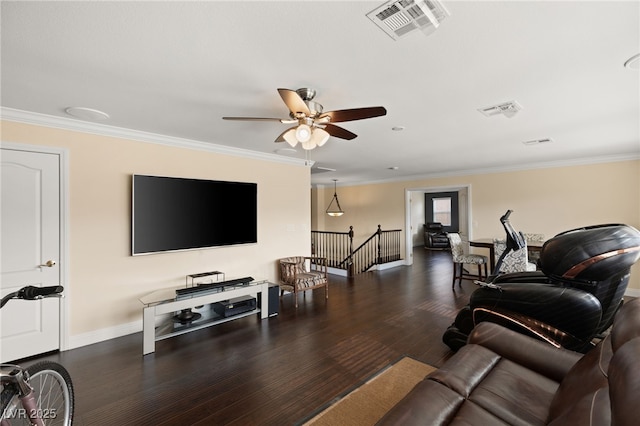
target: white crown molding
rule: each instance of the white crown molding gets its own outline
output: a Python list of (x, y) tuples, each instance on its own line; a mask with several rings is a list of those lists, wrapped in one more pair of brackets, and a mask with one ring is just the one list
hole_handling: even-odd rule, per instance
[(54, 116), (9, 108), (1, 107), (0, 116), (3, 120), (54, 128), (110, 137), (126, 139), (149, 143), (216, 153), (266, 161), (311, 167), (314, 162), (308, 160), (248, 150), (199, 141), (134, 130), (62, 117)]
[[(234, 156), (308, 167), (313, 167), (314, 161), (242, 149), (193, 140), (162, 135), (83, 121), (14, 109), (1, 106), (0, 117), (4, 120), (74, 131), (104, 136), (113, 137), (189, 149), (205, 151)], [(342, 182), (342, 186), (362, 185), (453, 177), (552, 168), (627, 161), (640, 160), (640, 152), (627, 154), (591, 157), (535, 163), (517, 164), (501, 167), (471, 169), (450, 171), (446, 172), (399, 176), (392, 178), (353, 182)], [(323, 187), (318, 184), (312, 184), (312, 187)]]
[[(364, 181), (360, 181), (352, 183), (345, 182), (342, 186), (352, 186), (387, 183), (397, 182), (418, 181), (439, 178), (467, 176), (511, 172), (530, 170), (554, 168), (577, 166), (586, 165), (640, 160), (640, 153), (632, 153), (628, 154), (609, 155), (594, 157), (588, 157), (566, 160), (562, 160), (534, 163), (518, 164), (488, 168), (467, 169), (463, 170), (456, 170), (445, 172), (398, 176), (394, 178), (383, 179)], [(320, 185), (313, 185), (317, 187)]]

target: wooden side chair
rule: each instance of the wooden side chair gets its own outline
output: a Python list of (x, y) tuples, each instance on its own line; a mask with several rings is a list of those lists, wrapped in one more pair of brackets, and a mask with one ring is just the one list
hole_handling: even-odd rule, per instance
[(325, 299), (328, 299), (328, 284), (327, 259), (322, 257), (302, 256), (296, 256), (279, 259), (280, 271), (280, 281), (281, 297), (285, 291), (291, 291), (294, 295), (296, 309), (298, 306), (298, 293), (323, 287), (325, 288)]
[[(460, 287), (462, 279), (478, 280), (482, 280), (488, 276), (487, 269), (487, 265), (489, 260), (487, 256), (474, 254), (465, 254), (461, 237), (458, 233), (448, 233), (452, 256), (453, 264), (453, 277), (452, 288), (454, 288), (457, 279)], [(477, 265), (477, 274), (472, 274), (465, 271), (464, 266), (465, 264), (473, 265)], [(482, 266), (484, 266), (484, 277), (482, 273)]]

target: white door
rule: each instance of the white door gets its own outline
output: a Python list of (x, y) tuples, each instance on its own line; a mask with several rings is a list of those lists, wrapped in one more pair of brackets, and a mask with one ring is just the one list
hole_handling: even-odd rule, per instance
[[(37, 287), (61, 285), (60, 262), (60, 156), (56, 154), (16, 150), (2, 148), (1, 153), (1, 241), (0, 264), (1, 274), (0, 291), (2, 295), (15, 291), (26, 285), (32, 285)], [(0, 361), (5, 362), (58, 349), (60, 345), (60, 298), (47, 298), (39, 301), (12, 300), (0, 310)]]

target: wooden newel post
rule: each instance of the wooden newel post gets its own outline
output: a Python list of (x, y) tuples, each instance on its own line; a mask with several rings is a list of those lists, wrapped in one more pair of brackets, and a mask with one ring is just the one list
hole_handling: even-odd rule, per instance
[(354, 265), (352, 257), (353, 253), (353, 238), (354, 234), (353, 230), (353, 226), (350, 226), (348, 235), (349, 237), (349, 258), (347, 268), (347, 276), (352, 278), (355, 274), (354, 269)]
[(381, 225), (378, 225), (378, 228), (376, 232), (377, 234), (377, 264), (381, 264), (382, 262), (381, 249), (381, 238), (382, 232)]

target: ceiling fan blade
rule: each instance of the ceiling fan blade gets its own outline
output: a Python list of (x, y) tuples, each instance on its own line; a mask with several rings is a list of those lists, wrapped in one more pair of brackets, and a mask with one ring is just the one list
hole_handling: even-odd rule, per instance
[(323, 129), (332, 136), (343, 139), (351, 140), (357, 137), (357, 135), (343, 128), (327, 123)]
[(279, 87), (278, 91), (280, 95), (287, 107), (294, 116), (301, 114), (303, 114), (310, 117), (311, 113), (307, 105), (297, 92), (293, 90), (280, 88)]
[(371, 118), (386, 115), (387, 111), (384, 107), (379, 106), (377, 107), (370, 107), (350, 109), (331, 111), (321, 114), (319, 118), (329, 117), (331, 122), (343, 122)]

